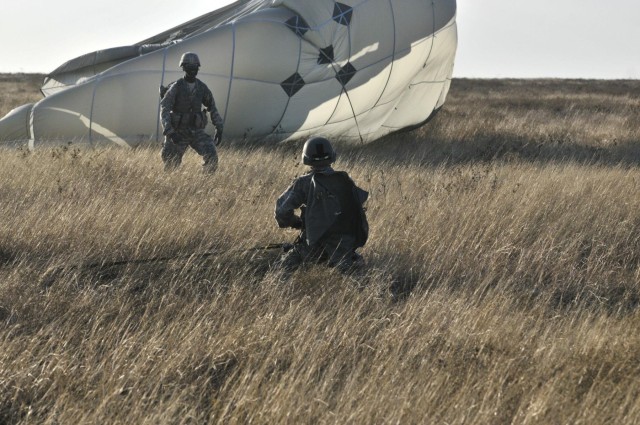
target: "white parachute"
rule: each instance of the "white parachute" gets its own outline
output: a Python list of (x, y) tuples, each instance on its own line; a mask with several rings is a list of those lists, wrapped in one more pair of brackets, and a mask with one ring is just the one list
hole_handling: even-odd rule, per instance
[(69, 61), (47, 76), (42, 89), (45, 98), (39, 102), (14, 109), (0, 121), (0, 141), (28, 141), (29, 146), (60, 142), (114, 143), (125, 146), (135, 146), (143, 142), (162, 140), (162, 130), (159, 118), (159, 87), (182, 77), (178, 59), (187, 51), (198, 53), (202, 64), (198, 77), (213, 91), (217, 107), (224, 120), (225, 138), (273, 141), (302, 138), (315, 134), (343, 140), (370, 141), (397, 130), (416, 127), (424, 123), (443, 105), (450, 85), (457, 42), (456, 0), (241, 0), (134, 45), (95, 52)]

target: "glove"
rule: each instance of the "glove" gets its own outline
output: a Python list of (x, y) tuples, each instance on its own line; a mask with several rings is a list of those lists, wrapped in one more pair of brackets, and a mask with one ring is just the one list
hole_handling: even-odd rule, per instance
[(214, 142), (217, 147), (220, 143), (221, 143), (223, 130), (223, 126), (221, 124), (217, 126), (216, 127), (216, 133), (214, 138)]
[(292, 223), (290, 226), (291, 228), (296, 229), (301, 229), (303, 225), (302, 219), (300, 217), (296, 216), (294, 216)]
[(173, 132), (168, 135), (168, 137), (171, 142), (175, 144), (179, 144), (182, 140), (182, 138), (177, 132)]

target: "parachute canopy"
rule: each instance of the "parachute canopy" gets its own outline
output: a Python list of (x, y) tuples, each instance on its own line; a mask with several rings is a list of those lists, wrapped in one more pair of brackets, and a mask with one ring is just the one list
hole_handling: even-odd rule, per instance
[(76, 141), (92, 143), (111, 142), (129, 147), (161, 138), (158, 88), (182, 77), (179, 61), (184, 52), (196, 52), (202, 64), (198, 76), (213, 92), (218, 109), (225, 122), (225, 137), (277, 141), (321, 134), (326, 137), (360, 141), (370, 141), (397, 130), (421, 125), (443, 105), (450, 85), (457, 40), (455, 0), (241, 0), (133, 45), (93, 52), (67, 62), (46, 76), (42, 89), (45, 98), (37, 103), (16, 108), (0, 121), (0, 141), (28, 141), (31, 147), (44, 143)]

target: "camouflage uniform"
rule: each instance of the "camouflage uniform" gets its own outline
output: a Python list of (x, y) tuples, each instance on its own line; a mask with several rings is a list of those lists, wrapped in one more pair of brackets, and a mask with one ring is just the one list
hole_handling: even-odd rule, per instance
[[(202, 81), (196, 79), (192, 90), (184, 77), (169, 86), (161, 101), (161, 120), (164, 131), (165, 138), (161, 155), (167, 170), (173, 169), (179, 166), (186, 149), (190, 146), (200, 155), (204, 158), (203, 169), (208, 172), (213, 172), (217, 169), (218, 158), (214, 139), (203, 130), (206, 123), (206, 111), (200, 111), (203, 104), (210, 113), (212, 123), (217, 129), (221, 128), (223, 121), (217, 110), (212, 93)], [(180, 143), (174, 143), (169, 136), (173, 133), (177, 133), (180, 137)]]
[[(277, 261), (276, 267), (291, 271), (305, 261), (326, 261), (329, 266), (345, 271), (352, 267), (354, 262), (362, 258), (354, 251), (365, 244), (368, 236), (368, 223), (362, 206), (369, 194), (355, 185), (346, 172), (338, 172), (329, 167), (321, 169), (314, 169), (309, 173), (296, 179), (292, 184), (276, 201), (275, 218), (281, 228), (290, 227), (301, 228), (301, 233), (293, 247)], [(302, 217), (297, 217), (293, 211), (299, 207), (303, 210)]]

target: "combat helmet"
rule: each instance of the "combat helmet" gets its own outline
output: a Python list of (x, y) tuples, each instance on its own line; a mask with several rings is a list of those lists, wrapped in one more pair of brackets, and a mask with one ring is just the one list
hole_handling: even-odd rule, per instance
[(197, 54), (192, 52), (185, 52), (181, 57), (179, 66), (182, 67), (186, 65), (197, 65), (199, 68), (200, 64), (201, 66), (199, 58)]
[(317, 166), (322, 167), (327, 166), (334, 162), (336, 158), (336, 153), (328, 139), (319, 136), (315, 136), (308, 139), (305, 143), (303, 149), (302, 158), (303, 164), (311, 166)]

